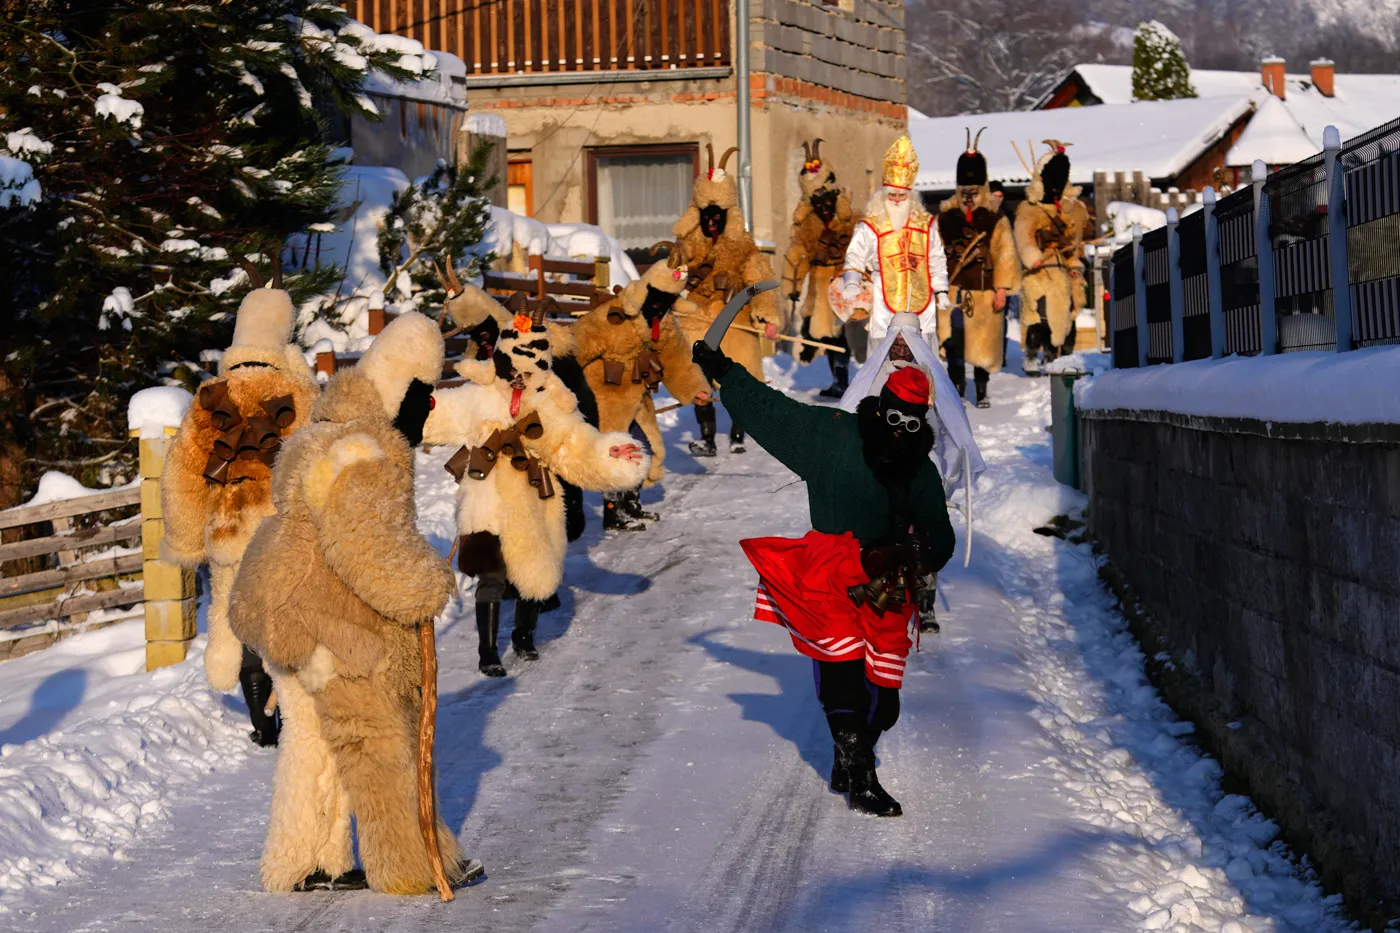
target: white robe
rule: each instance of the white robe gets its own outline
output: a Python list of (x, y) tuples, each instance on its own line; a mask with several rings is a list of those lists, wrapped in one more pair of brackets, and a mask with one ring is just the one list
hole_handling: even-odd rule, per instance
[[(871, 274), (873, 290), (873, 304), (869, 325), (869, 338), (872, 343), (884, 339), (895, 313), (907, 310), (903, 308), (891, 309), (885, 305), (879, 266), (878, 239), (871, 225), (862, 222), (857, 224), (846, 252), (844, 270)], [(936, 221), (930, 225), (927, 259), (933, 293), (929, 305), (920, 315), (920, 330), (931, 345), (937, 346), (937, 303), (940, 297), (939, 292), (946, 293), (948, 288), (946, 257)]]

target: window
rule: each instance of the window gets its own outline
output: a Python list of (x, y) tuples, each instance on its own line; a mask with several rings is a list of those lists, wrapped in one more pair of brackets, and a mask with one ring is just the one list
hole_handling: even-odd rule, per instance
[(623, 249), (645, 249), (658, 241), (670, 239), (672, 226), (690, 203), (694, 179), (698, 172), (698, 146), (694, 144), (596, 148), (588, 150), (590, 221), (621, 241)]
[(528, 157), (510, 156), (507, 169), (507, 209), (516, 214), (533, 218), (532, 160)]

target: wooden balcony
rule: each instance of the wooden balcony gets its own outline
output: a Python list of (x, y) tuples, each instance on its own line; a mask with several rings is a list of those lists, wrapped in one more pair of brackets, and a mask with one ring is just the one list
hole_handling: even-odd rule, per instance
[(450, 52), (465, 60), (468, 75), (531, 75), (711, 68), (731, 64), (729, 0), (347, 0), (348, 13), (380, 32), (394, 33), (416, 39), (430, 49)]

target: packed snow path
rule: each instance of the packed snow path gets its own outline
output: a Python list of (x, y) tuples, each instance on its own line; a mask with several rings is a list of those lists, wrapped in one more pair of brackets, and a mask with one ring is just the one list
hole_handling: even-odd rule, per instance
[[(247, 726), (232, 699), (216, 710), (214, 751), (239, 747), (231, 761), (208, 755), (209, 773), (167, 789), (162, 820), (146, 820), (114, 860), (73, 845), (58, 886), (41, 891), (10, 864), (2, 925), (15, 931), (260, 930), (703, 931), (707, 933), (848, 930), (1051, 933), (1153, 929), (1228, 933), (1345, 930), (1328, 903), (1270, 843), (1274, 829), (1241, 798), (1220, 796), (1217, 767), (1177, 738), (1187, 733), (1143, 681), (1141, 656), (1098, 585), (1088, 549), (1033, 534), (1032, 527), (1082, 501), (1049, 478), (1046, 381), (996, 376), (994, 409), (972, 415), (990, 470), (980, 486), (972, 568), (953, 562), (941, 577), (943, 635), (925, 637), (906, 678), (901, 721), (880, 745), (882, 781), (906, 808), (902, 820), (856, 816), (825, 788), (832, 743), (813, 696), (811, 668), (779, 627), (751, 621), (754, 576), (736, 544), (741, 537), (806, 531), (805, 490), (761, 449), (698, 464), (680, 451), (692, 423), (687, 413), (668, 433), (674, 450), (659, 523), (644, 533), (603, 538), (595, 521), (585, 543), (571, 552), (564, 607), (541, 620), (542, 660), (529, 666), (506, 656), (511, 678), (494, 682), (478, 675), (472, 606), (455, 606), (438, 628), (441, 664), (438, 762), (443, 813), (489, 876), (449, 905), (363, 893), (271, 896), (256, 889), (273, 756), (236, 743)], [(64, 736), (83, 735), (84, 716), (100, 724), (110, 696), (172, 690), (158, 673), (105, 680), (97, 700), (40, 720), (53, 734), (5, 751), (0, 776), (12, 778), (27, 760), (64, 759)], [(445, 553), (451, 536), (450, 486), (439, 451), (419, 459), (422, 523)], [(29, 692), (0, 693), (0, 732), (11, 729)]]

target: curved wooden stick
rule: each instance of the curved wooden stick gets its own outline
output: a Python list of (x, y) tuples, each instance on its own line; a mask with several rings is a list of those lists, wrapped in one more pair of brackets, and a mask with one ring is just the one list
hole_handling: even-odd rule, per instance
[(434, 622), (430, 620), (419, 624), (422, 681), (418, 736), (418, 759), (417, 763), (419, 824), (441, 902), (451, 902), (455, 897), (445, 873), (439, 846), (433, 777), (433, 752), (437, 698), (437, 669)]

